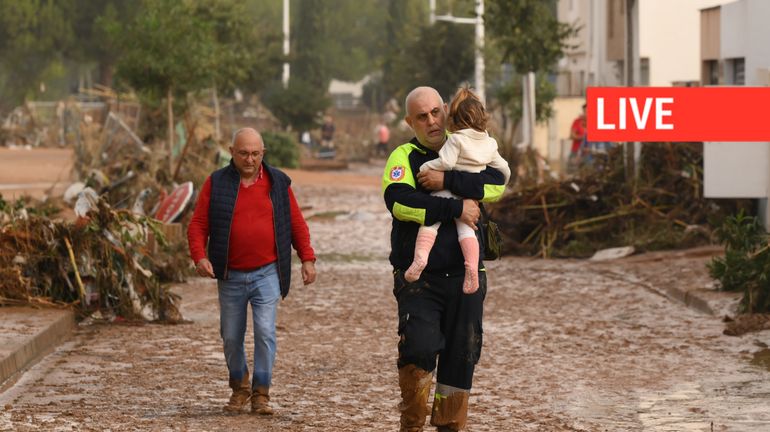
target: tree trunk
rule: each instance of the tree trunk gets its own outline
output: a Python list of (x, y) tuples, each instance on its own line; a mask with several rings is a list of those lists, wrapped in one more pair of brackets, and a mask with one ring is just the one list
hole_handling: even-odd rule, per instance
[(99, 80), (100, 84), (106, 87), (112, 88), (113, 84), (114, 68), (112, 62), (103, 61), (99, 65)]
[(215, 139), (218, 144), (221, 139), (221, 135), (220, 112), (220, 107), (217, 89), (215, 85), (213, 88), (213, 97), (215, 116)]
[(168, 160), (169, 174), (173, 173), (173, 159), (174, 137), (174, 129), (173, 106), (173, 98), (172, 89), (170, 86), (167, 92), (167, 106), (168, 128)]

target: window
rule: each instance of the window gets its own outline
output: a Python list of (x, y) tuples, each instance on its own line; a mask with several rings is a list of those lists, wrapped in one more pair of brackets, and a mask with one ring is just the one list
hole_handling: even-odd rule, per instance
[(715, 85), (719, 84), (718, 63), (716, 60), (707, 60), (703, 62), (703, 85)]
[(640, 75), (638, 78), (638, 85), (643, 86), (649, 86), (650, 82), (650, 63), (649, 58), (640, 58)]
[(724, 72), (723, 83), (729, 85), (745, 85), (745, 58), (730, 58), (725, 60), (723, 71)]
[(737, 58), (733, 60), (733, 84), (740, 85), (745, 85), (745, 58)]

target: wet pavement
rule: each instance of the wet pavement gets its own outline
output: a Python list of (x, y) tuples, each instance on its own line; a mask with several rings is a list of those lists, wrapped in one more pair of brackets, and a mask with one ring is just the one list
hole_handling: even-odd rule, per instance
[[(224, 416), (220, 409), (230, 395), (219, 334), (215, 283), (199, 278), (173, 288), (183, 295), (183, 313), (190, 323), (178, 325), (95, 325), (80, 327), (71, 338), (0, 392), (0, 430), (139, 430), (392, 431), (397, 429), (396, 315), (387, 256), (390, 222), (376, 186), (354, 188), (304, 184), (295, 180), (295, 192), (305, 211), (319, 258), (317, 283), (307, 288), (296, 284), (300, 272), (296, 266), (291, 294), (280, 306), (278, 353), (272, 392), (277, 415), (269, 419), (248, 415)], [(711, 283), (704, 266), (709, 257), (669, 253), (646, 259), (637, 257), (606, 263), (509, 258), (489, 263), (489, 290), (485, 304), (484, 345), (472, 392), (468, 431), (770, 431), (770, 331), (726, 337), (720, 315), (733, 301), (721, 295), (710, 302), (716, 314), (706, 314), (665, 297), (667, 287), (708, 290)]]

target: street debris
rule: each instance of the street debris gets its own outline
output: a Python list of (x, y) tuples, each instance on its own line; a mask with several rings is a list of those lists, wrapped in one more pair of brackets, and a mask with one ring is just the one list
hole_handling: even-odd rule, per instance
[(178, 322), (182, 320), (177, 305), (179, 299), (166, 290), (167, 283), (182, 281), (192, 272), (180, 223), (189, 216), (196, 184), (200, 185), (214, 166), (213, 152), (205, 109), (192, 108), (185, 120), (177, 125), (183, 139), (173, 155), (156, 142), (144, 142), (136, 131), (140, 121), (141, 107), (134, 99), (104, 88), (97, 91), (98, 102), (68, 100), (54, 103), (29, 102), (15, 110), (2, 123), (3, 144), (10, 146), (65, 146), (74, 148), (73, 182), (61, 197), (47, 196), (43, 202), (35, 203), (28, 198), (11, 203), (0, 198), (0, 305), (28, 304), (42, 306), (73, 307), (81, 318), (89, 318)]
[[(158, 221), (123, 210), (115, 210), (103, 199), (97, 197), (85, 214), (74, 222), (55, 221), (43, 210), (26, 206), (25, 201), (10, 203), (0, 199), (0, 305), (73, 306), (82, 318), (98, 311), (100, 316), (112, 319), (180, 322), (182, 318), (177, 306), (178, 298), (167, 290), (163, 283), (181, 279), (179, 270), (189, 267), (187, 256), (173, 244), (166, 241)], [(151, 252), (146, 245), (150, 234), (160, 246)]]
[(539, 180), (534, 176), (521, 177), (513, 192), (504, 196), (500, 202), (490, 206), (492, 218), (498, 222), (504, 238), (504, 252), (510, 254), (535, 255), (546, 257), (591, 257), (597, 250), (618, 247), (632, 247), (638, 252), (665, 249), (685, 248), (712, 243), (713, 224), (750, 205), (750, 200), (717, 200), (703, 198), (702, 145), (693, 143), (644, 143), (638, 177), (634, 185), (626, 180), (621, 146), (611, 149), (609, 153), (596, 156), (591, 165), (583, 168), (575, 177), (563, 180), (545, 176)]
[(592, 261), (604, 261), (617, 259), (626, 257), (631, 255), (635, 252), (635, 248), (632, 245), (627, 247), (623, 247), (603, 249), (596, 252), (590, 259)]

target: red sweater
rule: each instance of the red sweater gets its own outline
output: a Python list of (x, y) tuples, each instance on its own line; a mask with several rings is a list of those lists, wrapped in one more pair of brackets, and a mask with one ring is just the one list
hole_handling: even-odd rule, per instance
[[(272, 205), (269, 194), (272, 183), (271, 179), (260, 170), (259, 176), (256, 182), (247, 187), (240, 183), (234, 211), (230, 234), (228, 256), (228, 268), (236, 270), (244, 270), (256, 268), (277, 261)], [(209, 206), (211, 194), (211, 178), (208, 176), (200, 192), (188, 230), (188, 240), (192, 259), (196, 263), (206, 257), (206, 248), (209, 232)], [(291, 209), (292, 245), (296, 250), (301, 261), (315, 261), (315, 254), (310, 242), (309, 230), (290, 187), (288, 191)]]

